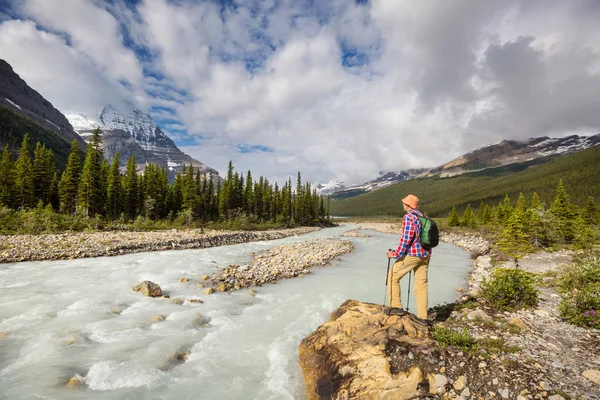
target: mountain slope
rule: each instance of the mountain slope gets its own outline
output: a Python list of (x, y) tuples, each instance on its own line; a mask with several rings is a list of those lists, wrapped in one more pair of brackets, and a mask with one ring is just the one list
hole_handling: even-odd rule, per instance
[(474, 172), (451, 177), (428, 177), (409, 180), (366, 194), (340, 201), (331, 202), (332, 215), (357, 216), (387, 215), (398, 216), (404, 214), (399, 200), (409, 193), (415, 193), (421, 200), (422, 208), (432, 216), (438, 217), (447, 216), (453, 205), (460, 211), (470, 204), (476, 208), (482, 200), (490, 205), (497, 205), (507, 193), (514, 202), (521, 191), (528, 199), (535, 191), (539, 194), (542, 201), (549, 205), (554, 199), (556, 186), (561, 178), (573, 201), (580, 206), (584, 206), (588, 196), (593, 196), (596, 200), (600, 199), (600, 145), (562, 157), (546, 158), (542, 164), (537, 160)]
[(525, 164), (529, 166), (534, 164), (546, 162), (550, 157), (562, 156), (600, 144), (600, 133), (593, 136), (580, 136), (574, 135), (562, 138), (551, 138), (547, 137), (531, 138), (526, 141), (505, 140), (492, 145), (485, 146), (465, 154), (436, 168), (413, 169), (392, 173), (383, 174), (378, 178), (360, 185), (343, 188), (332, 193), (331, 198), (335, 200), (342, 200), (373, 191), (400, 182), (420, 177), (430, 177), (435, 176), (448, 177), (510, 165)]
[(119, 150), (121, 161), (121, 166), (125, 167), (128, 157), (134, 154), (139, 170), (149, 162), (167, 168), (171, 179), (186, 166), (192, 165), (203, 173), (211, 173), (219, 179), (218, 172), (199, 161), (182, 152), (152, 119), (149, 115), (141, 111), (128, 102), (117, 105), (108, 105), (96, 116), (89, 116), (77, 113), (69, 112), (65, 115), (84, 139), (88, 140), (96, 127), (100, 128), (102, 133), (104, 154), (107, 159), (111, 160), (115, 153)]
[(81, 150), (85, 151), (86, 145), (82, 138), (76, 133), (67, 118), (39, 93), (27, 85), (5, 60), (0, 59), (0, 105), (12, 110), (16, 113), (22, 115), (35, 122), (43, 128), (54, 132), (68, 143), (75, 139), (79, 143)]
[(600, 133), (593, 136), (580, 136), (576, 135), (560, 138), (552, 138), (546, 137), (531, 138), (526, 141), (505, 140), (495, 144), (483, 147), (463, 155), (436, 168), (429, 170), (425, 176), (430, 176), (438, 174), (443, 177), (448, 176), (459, 175), (463, 173), (530, 161), (546, 157), (564, 155), (595, 146), (600, 143)]

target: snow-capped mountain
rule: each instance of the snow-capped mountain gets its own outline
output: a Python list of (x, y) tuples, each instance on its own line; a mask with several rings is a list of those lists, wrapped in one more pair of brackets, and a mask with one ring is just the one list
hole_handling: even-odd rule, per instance
[(458, 175), (465, 173), (480, 171), (486, 169), (531, 161), (551, 157), (568, 154), (595, 146), (600, 143), (600, 133), (593, 136), (581, 136), (575, 135), (559, 138), (541, 137), (529, 139), (525, 141), (506, 140), (474, 150), (438, 167), (429, 170), (425, 176), (439, 175), (442, 177)]
[(102, 133), (104, 156), (111, 161), (116, 152), (120, 153), (121, 167), (125, 166), (130, 156), (135, 155), (139, 170), (143, 168), (146, 164), (151, 163), (157, 164), (168, 169), (171, 179), (186, 166), (192, 165), (203, 173), (211, 173), (218, 178), (218, 172), (199, 161), (182, 152), (175, 144), (161, 129), (148, 114), (144, 113), (129, 102), (123, 102), (117, 105), (107, 105), (96, 115), (92, 116), (74, 112), (66, 112), (65, 114), (74, 128), (87, 142), (91, 137), (93, 130), (99, 127)]
[(505, 140), (478, 149), (465, 154), (453, 160), (435, 168), (415, 169), (397, 172), (381, 173), (379, 177), (366, 183), (337, 190), (331, 195), (338, 200), (351, 197), (410, 179), (421, 177), (436, 176), (445, 177), (459, 175), (512, 164), (516, 164), (538, 160), (542, 161), (549, 158), (568, 154), (595, 146), (600, 144), (600, 133), (593, 136), (582, 136), (574, 135), (561, 138), (551, 138), (547, 136), (529, 139), (525, 141)]
[(315, 186), (316, 189), (318, 194), (326, 196), (342, 189), (345, 188), (343, 182), (340, 182), (332, 180), (326, 183), (316, 183)]

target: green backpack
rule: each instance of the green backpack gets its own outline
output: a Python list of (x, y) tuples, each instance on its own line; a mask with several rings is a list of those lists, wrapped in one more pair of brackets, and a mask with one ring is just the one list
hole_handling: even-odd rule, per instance
[(419, 238), (419, 242), (423, 248), (431, 248), (436, 247), (439, 243), (439, 230), (437, 225), (434, 220), (424, 216), (419, 216), (418, 219), (421, 226), (421, 233)]

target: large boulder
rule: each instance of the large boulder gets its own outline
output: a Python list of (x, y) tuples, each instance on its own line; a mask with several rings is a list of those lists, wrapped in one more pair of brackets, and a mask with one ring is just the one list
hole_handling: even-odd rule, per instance
[(133, 288), (134, 291), (140, 292), (145, 295), (151, 297), (158, 297), (162, 296), (162, 291), (159, 285), (153, 282), (149, 281), (143, 281)]
[(381, 305), (348, 300), (332, 313), (329, 321), (321, 326), (301, 342), (299, 352), (300, 363), (305, 376), (308, 399), (405, 399), (428, 395), (430, 389), (428, 383), (436, 372), (438, 355), (430, 354), (435, 347), (434, 342), (429, 336), (429, 326), (414, 322), (410, 316), (388, 316), (383, 314)]

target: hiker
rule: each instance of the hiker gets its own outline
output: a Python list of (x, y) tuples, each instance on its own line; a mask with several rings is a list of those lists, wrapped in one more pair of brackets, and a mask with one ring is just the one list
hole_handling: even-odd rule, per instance
[(410, 194), (401, 200), (406, 213), (403, 218), (400, 241), (396, 250), (387, 252), (388, 259), (395, 258), (395, 262), (388, 274), (388, 293), (391, 308), (388, 313), (398, 315), (406, 314), (402, 306), (400, 288), (400, 279), (410, 271), (414, 271), (414, 287), (417, 304), (417, 317), (422, 320), (427, 320), (428, 300), (428, 267), (432, 249), (423, 247), (420, 242), (421, 226), (419, 219), (423, 214), (418, 210), (419, 200), (415, 195)]

